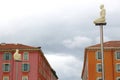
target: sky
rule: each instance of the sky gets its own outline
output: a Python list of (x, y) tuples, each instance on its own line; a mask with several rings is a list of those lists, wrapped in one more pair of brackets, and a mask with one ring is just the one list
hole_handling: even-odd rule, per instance
[(120, 0), (0, 0), (0, 43), (19, 43), (37, 47), (40, 45), (43, 52), (51, 66), (56, 72), (59, 78), (59, 80), (81, 80), (81, 75), (83, 66), (84, 56), (84, 51), (85, 47), (87, 47), (91, 45), (97, 44), (101, 41), (99, 41), (100, 37), (100, 33), (99, 26), (94, 26), (93, 21), (97, 18), (99, 18), (99, 11), (100, 13), (99, 5), (104, 4), (106, 11), (106, 20), (107, 24), (104, 28), (104, 41), (119, 40), (120, 28), (120, 4), (119, 6)]

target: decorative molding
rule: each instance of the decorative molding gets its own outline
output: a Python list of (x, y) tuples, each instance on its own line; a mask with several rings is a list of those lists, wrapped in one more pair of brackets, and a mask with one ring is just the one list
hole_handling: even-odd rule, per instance
[[(29, 49), (22, 49), (16, 48), (19, 49), (21, 51), (27, 50), (28, 51), (41, 50), (39, 48)], [(17, 49), (0, 49), (0, 51), (15, 51)]]
[[(104, 47), (105, 50), (111, 50), (111, 49), (115, 50), (119, 50), (120, 48), (120, 47)], [(94, 50), (98, 49), (98, 50), (102, 48), (99, 47), (87, 47), (89, 48), (85, 48), (89, 50)]]

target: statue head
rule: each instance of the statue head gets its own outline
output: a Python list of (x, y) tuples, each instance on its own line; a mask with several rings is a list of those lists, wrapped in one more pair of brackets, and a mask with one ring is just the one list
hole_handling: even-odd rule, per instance
[(16, 49), (17, 54), (19, 51), (19, 49)]
[(103, 9), (104, 7), (103, 3), (101, 6), (100, 4), (100, 9)]

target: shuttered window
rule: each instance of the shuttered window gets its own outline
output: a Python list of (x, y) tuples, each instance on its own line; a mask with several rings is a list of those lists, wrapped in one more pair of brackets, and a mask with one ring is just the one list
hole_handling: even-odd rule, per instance
[(120, 80), (120, 77), (117, 77), (116, 80)]
[(22, 76), (22, 80), (28, 80), (28, 76)]
[(100, 63), (96, 64), (97, 73), (98, 72), (102, 72), (102, 65), (103, 64)]
[(24, 60), (29, 60), (29, 53), (28, 52), (24, 52), (23, 57)]
[(9, 80), (9, 77), (7, 76), (3, 76), (3, 80)]
[(120, 59), (120, 52), (115, 52), (115, 55), (116, 59)]
[(3, 72), (9, 72), (10, 70), (10, 64), (3, 64), (2, 66)]
[(4, 53), (3, 55), (3, 59), (6, 60), (11, 60), (12, 56), (12, 54), (10, 53)]
[(96, 59), (102, 59), (102, 56), (100, 51), (97, 51), (96, 54)]
[(23, 72), (27, 72), (30, 71), (30, 65), (28, 63), (24, 63), (23, 65), (22, 63), (22, 70)]
[(97, 79), (95, 80), (102, 80), (102, 77), (97, 77)]
[(116, 64), (116, 71), (119, 72), (120, 72), (120, 64)]

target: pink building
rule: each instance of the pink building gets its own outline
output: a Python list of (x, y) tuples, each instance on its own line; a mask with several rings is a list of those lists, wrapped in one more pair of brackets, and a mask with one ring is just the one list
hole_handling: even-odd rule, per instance
[[(53, 70), (48, 62), (45, 57), (40, 47), (34, 47), (21, 44), (11, 44), (1, 43), (0, 46), (0, 80), (58, 80), (58, 78), (55, 71)], [(21, 62), (16, 62), (13, 58), (13, 54), (14, 54), (16, 49), (19, 49), (19, 53), (21, 54), (22, 60)]]

